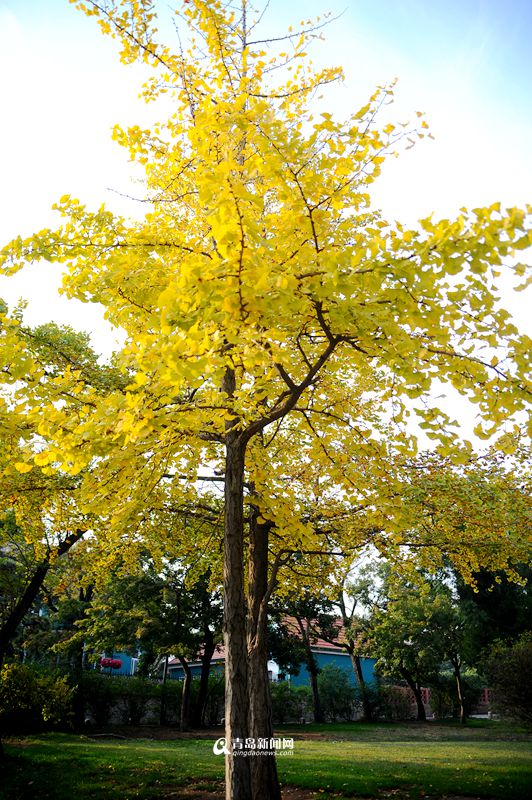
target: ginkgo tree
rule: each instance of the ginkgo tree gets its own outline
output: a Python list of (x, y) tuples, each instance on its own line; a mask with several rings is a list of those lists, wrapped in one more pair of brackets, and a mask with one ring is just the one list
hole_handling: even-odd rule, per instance
[[(369, 190), (387, 156), (407, 137), (423, 136), (426, 125), (421, 116), (411, 128), (389, 123), (379, 127), (378, 110), (392, 96), (392, 87), (380, 87), (365, 106), (339, 121), (329, 112), (317, 114), (311, 101), (316, 89), (341, 77), (341, 70), (313, 71), (304, 51), (317, 28), (305, 24), (270, 43), (260, 34), (260, 15), (246, 3), (194, 0), (178, 4), (176, 21), (186, 45), (164, 43), (156, 27), (156, 5), (150, 0), (85, 0), (76, 5), (119, 41), (123, 62), (143, 61), (155, 70), (143, 93), (146, 100), (160, 101), (165, 118), (150, 128), (115, 129), (115, 137), (145, 173), (147, 212), (140, 220), (129, 221), (103, 208), (91, 212), (80, 201), (65, 195), (56, 206), (64, 225), (13, 241), (1, 253), (6, 274), (40, 258), (65, 265), (64, 290), (68, 296), (103, 305), (109, 322), (125, 330), (126, 342), (117, 357), (130, 383), (102, 394), (72, 368), (48, 382), (45, 402), (36, 385), (25, 393), (26, 413), (36, 419), (51, 446), (39, 455), (39, 465), (76, 474), (95, 462), (99, 473), (85, 502), (93, 514), (105, 509), (112, 529), (125, 508), (130, 522), (142, 519), (142, 504), (169, 479), (193, 494), (198, 473), (208, 464), (224, 479), (223, 542), (226, 669), (227, 798), (279, 798), (274, 763), (266, 758), (237, 758), (230, 745), (235, 740), (263, 736), (253, 723), (254, 682), (248, 679), (254, 644), (246, 627), (247, 612), (268, 597), (268, 545), (272, 524), (288, 537), (294, 517), (289, 503), (259, 502), (267, 493), (268, 456), (263, 441), (296, 420), (289, 444), (297, 460), (298, 429), (312, 433), (316, 444), (303, 455), (339, 479), (339, 494), (353, 488), (343, 477), (358, 448), (380, 440), (373, 426), (361, 418), (361, 395), (369, 391), (396, 424), (395, 453), (406, 457), (415, 453), (415, 438), (402, 425), (412, 399), (421, 424), (442, 450), (452, 451), (456, 437), (447, 414), (430, 399), (434, 381), (449, 383), (478, 407), (478, 435), (504, 434), (500, 446), (510, 448), (530, 396), (525, 377), (531, 341), (520, 335), (498, 302), (496, 280), (514, 254), (531, 244), (529, 212), (493, 206), (461, 211), (456, 219), (423, 219), (412, 230), (385, 220), (370, 204)], [(244, 485), (257, 497), (255, 524), (244, 527)], [(74, 394), (71, 404), (53, 397), (54, 381), (58, 395)], [(457, 456), (467, 459), (467, 446), (461, 446)], [(249, 554), (251, 581), (245, 578)]]
[(28, 452), (26, 438), (31, 431), (25, 419), (6, 408), (4, 403), (0, 402), (0, 567), (1, 578), (0, 595), (0, 666), (13, 650), (13, 641), (49, 575), (63, 558), (82, 538), (90, 528), (91, 522), (79, 509), (76, 502), (76, 493), (79, 483), (78, 479), (59, 474), (45, 475), (37, 465), (27, 473), (12, 468), (13, 461), (23, 468)]
[[(110, 386), (116, 388), (123, 384), (124, 377), (117, 368), (99, 363), (88, 342), (88, 335), (52, 323), (31, 328), (22, 323), (20, 308), (9, 315), (5, 306), (0, 302), (0, 372), (3, 389), (0, 403), (0, 548), (7, 570), (18, 576), (0, 615), (0, 664), (11, 649), (12, 640), (50, 575), (84, 537), (98, 535), (98, 518), (84, 509), (82, 488), (87, 476), (80, 474), (75, 476), (50, 467), (47, 453), (51, 444), (37, 416), (31, 420), (26, 411), (29, 387), (37, 387), (43, 403), (66, 403), (77, 396), (80, 382), (89, 381), (93, 390), (104, 395)], [(68, 377), (73, 370), (77, 376), (77, 381), (71, 382)], [(18, 403), (17, 395), (26, 399)]]

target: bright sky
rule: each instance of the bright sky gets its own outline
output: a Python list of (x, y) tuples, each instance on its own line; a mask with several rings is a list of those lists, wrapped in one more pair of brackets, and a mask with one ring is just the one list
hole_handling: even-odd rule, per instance
[[(268, 25), (277, 35), (291, 23), (327, 12), (344, 15), (325, 30), (326, 42), (315, 46), (314, 63), (344, 66), (347, 81), (324, 97), (324, 109), (341, 114), (361, 107), (375, 86), (398, 77), (396, 115), (399, 120), (412, 118), (416, 110), (424, 110), (436, 141), (426, 140), (390, 163), (374, 195), (387, 216), (410, 222), (433, 211), (438, 215), (451, 215), (462, 206), (486, 205), (498, 200), (511, 206), (531, 202), (532, 168), (532, 46), (532, 3), (525, 0), (300, 0), (270, 0)], [(131, 169), (118, 147), (109, 140), (113, 123), (142, 123), (146, 113), (137, 97), (141, 71), (119, 65), (116, 43), (101, 34), (97, 25), (65, 0), (0, 0), (0, 109), (0, 176), (1, 180), (0, 243), (57, 223), (49, 207), (66, 192), (93, 207), (105, 203), (128, 212), (132, 207), (115, 192), (131, 193)], [(51, 319), (94, 331), (95, 347), (109, 351), (109, 332), (97, 320), (93, 309), (59, 298), (48, 267), (35, 266), (10, 279), (0, 279), (0, 294), (12, 304), (22, 295), (31, 299), (26, 319), (34, 324)], [(521, 295), (519, 301), (508, 300), (520, 325), (529, 325), (529, 313)]]

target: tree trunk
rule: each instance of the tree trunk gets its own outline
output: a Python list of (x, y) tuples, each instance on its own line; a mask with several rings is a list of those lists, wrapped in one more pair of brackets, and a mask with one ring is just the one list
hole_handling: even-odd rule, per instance
[(423, 701), (420, 686), (416, 685), (413, 691), (414, 691), (417, 709), (417, 721), (426, 721), (426, 713)]
[(190, 725), (190, 697), (192, 678), (192, 672), (185, 658), (179, 656), (179, 660), (184, 672), (184, 678), (183, 682), (181, 703), (180, 722), (180, 730), (185, 731), (189, 729)]
[(461, 675), (460, 662), (457, 658), (451, 660), (455, 677), (457, 690), (457, 694), (459, 706), (460, 720), (461, 724), (466, 724), (467, 717), (466, 713), (463, 686)]
[[(0, 667), (7, 654), (11, 641), (15, 635), (18, 627), (31, 607), (43, 584), (50, 567), (50, 559), (53, 553), (50, 553), (47, 559), (37, 566), (31, 579), (18, 602), (3, 624), (0, 630)], [(84, 530), (78, 529), (66, 537), (64, 541), (58, 546), (55, 555), (59, 557), (66, 553), (85, 534)]]
[(85, 695), (82, 683), (82, 673), (75, 672), (74, 675), (76, 682), (73, 694), (72, 706), (73, 708), (73, 729), (78, 732), (83, 732), (85, 728)]
[(225, 654), (225, 733), (227, 753), (226, 757), (226, 800), (251, 800), (251, 787), (249, 757), (235, 756), (232, 744), (238, 739), (243, 745), (248, 737), (249, 700), (248, 689), (248, 670), (244, 584), (244, 541), (243, 496), (245, 445), (238, 437), (237, 432), (231, 430), (226, 433), (224, 536), (224, 632)]
[(318, 679), (319, 670), (316, 661), (312, 652), (308, 631), (308, 619), (305, 625), (301, 618), (296, 617), (302, 641), (304, 645), (306, 657), (306, 664), (310, 679), (313, 699), (313, 714), (315, 723), (322, 723), (324, 720), (319, 693), (317, 677)]
[(354, 652), (351, 648), (349, 651), (351, 661), (356, 679), (360, 690), (364, 721), (371, 722), (373, 718), (373, 712), (369, 696), (368, 697), (367, 685), (364, 679), (362, 669), (360, 657), (354, 653)]
[(0, 629), (0, 667), (9, 651), (9, 646), (19, 626), (34, 602), (43, 584), (50, 567), (49, 562), (43, 562), (37, 566), (30, 581), (27, 585), (22, 595)]
[(168, 667), (169, 657), (166, 653), (163, 666), (163, 672), (161, 690), (161, 696), (159, 714), (159, 722), (160, 726), (166, 725), (166, 689), (168, 673)]
[(205, 644), (201, 660), (201, 669), (198, 693), (192, 716), (192, 727), (199, 728), (204, 725), (204, 715), (208, 694), (210, 670), (212, 658), (214, 654), (216, 646), (213, 633), (207, 626), (204, 632), (204, 638)]
[[(254, 509), (250, 525), (248, 630), (249, 676), (249, 700), (250, 704), (249, 733), (258, 745), (259, 739), (268, 741), (265, 749), (269, 750), (273, 731), (270, 685), (267, 666), (268, 658), (267, 628), (268, 554), (268, 541), (270, 525), (257, 522), (258, 511)], [(250, 758), (252, 796), (253, 800), (281, 800), (281, 794), (274, 750), (271, 754)]]
[(318, 677), (319, 671), (313, 654), (309, 651), (307, 658), (307, 667), (310, 677), (313, 700), (314, 718), (314, 722), (319, 724), (324, 722), (324, 718), (319, 694), (318, 683)]
[(72, 665), (72, 671), (75, 684), (73, 695), (73, 722), (74, 730), (81, 731), (85, 729), (85, 695), (83, 687), (83, 674), (84, 652), (84, 645), (82, 644), (75, 653)]
[[(75, 652), (72, 666), (74, 675), (75, 687), (73, 698), (73, 707), (74, 717), (73, 721), (74, 729), (80, 731), (85, 729), (85, 693), (83, 687), (83, 675), (86, 663), (86, 652), (85, 643), (81, 643)], [(89, 584), (86, 589), (80, 586), (79, 595), (79, 599), (83, 604), (82, 611), (80, 619), (84, 619), (92, 601), (94, 593), (94, 584)]]
[(421, 688), (419, 684), (407, 670), (401, 670), (401, 674), (414, 694), (417, 710), (417, 721), (426, 721), (426, 713), (422, 697)]

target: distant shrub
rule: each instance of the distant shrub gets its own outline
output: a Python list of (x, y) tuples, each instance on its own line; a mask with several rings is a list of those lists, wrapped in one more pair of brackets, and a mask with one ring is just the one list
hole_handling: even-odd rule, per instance
[(379, 691), (379, 717), (387, 720), (394, 721), (410, 719), (413, 716), (410, 692), (407, 688), (393, 685), (381, 684)]
[[(180, 719), (180, 712), (183, 683), (181, 680), (173, 679), (168, 679), (165, 683), (161, 683), (154, 686), (154, 694), (157, 699), (151, 710), (151, 718), (148, 710), (147, 719), (152, 722), (158, 722), (162, 720), (163, 724), (172, 725), (178, 724)], [(163, 712), (161, 716), (161, 706)]]
[(111, 680), (117, 681), (114, 690), (116, 693), (116, 700), (115, 702), (117, 709), (121, 712), (123, 724), (140, 725), (145, 718), (152, 705), (153, 708), (154, 700), (159, 699), (159, 686), (146, 678), (140, 677), (117, 676)]
[[(364, 683), (364, 698), (369, 707), (372, 719), (377, 719), (381, 716), (383, 699), (381, 695), (380, 685), (373, 681)], [(358, 684), (354, 688), (354, 693), (355, 701), (354, 705), (356, 718), (363, 716), (363, 705), (362, 692)]]
[(299, 722), (307, 719), (312, 716), (312, 699), (310, 687), (306, 686), (292, 687), (288, 681), (277, 681), (271, 683), (270, 687), (272, 703), (272, 714), (274, 723), (281, 724), (288, 722)]
[(456, 681), (452, 674), (445, 673), (440, 675), (431, 682), (430, 704), (434, 715), (438, 720), (456, 715), (457, 694), (456, 689)]
[(86, 712), (92, 719), (97, 726), (103, 726), (109, 723), (113, 707), (119, 702), (120, 692), (120, 687), (117, 683), (117, 676), (109, 676), (98, 672), (94, 670), (89, 670), (82, 673), (81, 677), (81, 681)]
[(86, 710), (97, 726), (101, 727), (113, 722), (119, 722), (123, 724), (139, 725), (143, 723), (151, 712), (153, 722), (157, 722), (160, 703), (160, 697), (161, 689), (160, 685), (146, 678), (129, 676), (116, 676), (104, 674), (93, 670), (89, 670), (82, 673), (81, 679)]
[(354, 685), (350, 682), (348, 672), (334, 665), (326, 665), (318, 675), (318, 688), (322, 711), (327, 721), (335, 722), (339, 720), (348, 721), (354, 718), (356, 709), (357, 693)]
[(497, 642), (491, 648), (484, 662), (483, 667), (490, 686), (493, 690), (492, 707), (502, 715), (524, 722), (528, 725), (532, 724), (532, 632), (527, 632), (512, 643)]
[[(223, 674), (218, 674), (214, 673), (209, 676), (207, 698), (203, 716), (204, 725), (211, 726), (220, 724), (224, 716), (225, 694), (225, 682)], [(192, 695), (194, 700), (199, 686), (199, 680), (193, 682)]]
[(72, 703), (74, 687), (69, 686), (67, 678), (28, 665), (14, 664), (5, 664), (0, 672), (0, 726), (4, 731), (16, 729), (28, 729), (69, 724), (73, 713)]
[[(430, 686), (430, 705), (435, 717), (439, 719), (450, 717), (460, 717), (460, 711), (457, 691), (456, 678), (451, 672), (444, 672), (432, 680)], [(474, 707), (478, 701), (483, 682), (474, 670), (467, 670), (462, 675), (462, 688), (466, 715), (471, 714)]]

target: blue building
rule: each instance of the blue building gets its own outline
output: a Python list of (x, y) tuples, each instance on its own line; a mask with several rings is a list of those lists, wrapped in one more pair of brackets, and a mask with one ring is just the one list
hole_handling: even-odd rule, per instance
[[(318, 639), (316, 643), (311, 645), (311, 650), (315, 658), (319, 671), (329, 665), (337, 667), (346, 672), (352, 685), (356, 685), (356, 679), (349, 654), (341, 647)], [(280, 673), (278, 665), (273, 661), (269, 661), (267, 665), (271, 681), (288, 680), (292, 686), (299, 686), (310, 685), (310, 677), (306, 665), (302, 663), (297, 673), (284, 676)], [(218, 644), (211, 662), (211, 674), (223, 673), (225, 661), (224, 647)], [(360, 658), (363, 679), (368, 683), (375, 681), (374, 665), (376, 660), (369, 658)], [(168, 677), (176, 679), (183, 679), (183, 670), (178, 659), (174, 658), (169, 660), (168, 669)], [(194, 661), (189, 663), (193, 677), (199, 677), (201, 670), (201, 661)]]
[(139, 653), (135, 656), (122, 651), (120, 652), (108, 652), (102, 655), (96, 662), (95, 667), (102, 673), (114, 675), (125, 675), (130, 676), (135, 675), (138, 666), (139, 658)]
[[(346, 672), (349, 678), (350, 683), (356, 686), (356, 679), (349, 654), (343, 649), (323, 642), (319, 642), (315, 645), (311, 646), (311, 650), (314, 656), (319, 670), (323, 670), (326, 666), (334, 666)], [(360, 658), (362, 675), (366, 684), (375, 681), (375, 676), (374, 667), (376, 660), (369, 658)], [(287, 676), (292, 686), (297, 686), (310, 685), (310, 678), (306, 664), (301, 664), (298, 674)]]

